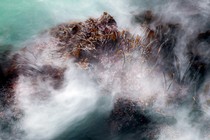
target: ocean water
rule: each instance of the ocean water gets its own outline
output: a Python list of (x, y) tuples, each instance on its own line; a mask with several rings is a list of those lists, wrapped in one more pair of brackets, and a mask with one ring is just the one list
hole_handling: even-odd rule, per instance
[(16, 47), (21, 47), (21, 43), (27, 40), (36, 35), (42, 31), (50, 28), (51, 27), (63, 22), (88, 19), (86, 18), (91, 17), (96, 17), (101, 15), (105, 10), (116, 16), (123, 13), (124, 15), (129, 14), (127, 5), (124, 4), (123, 1), (112, 1), (108, 0), (104, 1), (90, 0), (92, 1), (84, 0), (57, 0), (53, 1), (49, 0), (2, 0), (0, 3), (0, 45), (12, 45)]
[[(103, 12), (107, 12), (113, 16), (117, 22), (119, 30), (126, 29), (130, 31), (134, 34), (141, 34), (141, 31), (134, 21), (133, 16), (145, 10), (151, 10), (156, 14), (160, 16), (162, 20), (166, 22), (179, 23), (183, 26), (184, 33), (178, 36), (178, 41), (175, 52), (180, 62), (180, 72), (182, 76), (188, 65), (184, 52), (186, 47), (186, 42), (195, 34), (209, 29), (210, 9), (210, 2), (207, 0), (201, 0), (199, 1), (193, 0), (108, 0), (17, 0), (0, 0), (0, 50), (12, 49), (17, 50), (24, 47), (27, 43), (36, 39), (42, 32), (63, 22), (79, 21), (83, 21), (91, 17), (99, 17)], [(16, 127), (21, 130), (20, 137), (13, 136), (12, 133), (7, 133), (0, 129), (0, 140), (4, 140), (6, 138), (10, 140), (14, 140), (18, 139), (23, 140), (131, 140), (131, 136), (126, 134), (122, 135), (110, 135), (108, 123), (109, 116), (113, 107), (113, 101), (118, 87), (108, 94), (98, 94), (102, 92), (95, 82), (88, 77), (86, 72), (76, 68), (70, 61), (68, 66), (72, 68), (65, 73), (65, 80), (66, 88), (55, 92), (46, 82), (40, 81), (37, 87), (32, 87), (33, 79), (28, 78), (23, 76), (19, 78), (16, 92), (18, 96), (17, 98), (24, 112), (25, 117), (18, 123)], [(168, 114), (174, 116), (177, 122), (175, 125), (161, 129), (160, 135), (158, 140), (204, 140), (200, 136), (202, 132), (200, 130), (209, 129), (203, 121), (198, 124), (193, 124), (190, 120), (189, 113), (191, 110), (186, 107), (179, 108), (174, 105), (170, 106), (165, 103), (166, 99), (160, 94), (154, 104), (155, 107), (160, 107)], [(153, 95), (156, 93), (164, 93), (163, 84), (163, 75), (155, 73), (156, 79), (151, 75), (141, 70), (145, 68), (143, 65), (142, 67), (134, 67), (133, 69), (143, 73), (140, 77), (143, 76), (139, 81), (134, 79), (137, 84), (143, 86), (140, 93), (136, 96), (147, 99), (147, 93)], [(36, 93), (38, 89), (49, 92), (52, 96), (50, 101), (44, 103), (31, 99), (27, 93)], [(205, 118), (210, 119), (209, 107), (205, 106), (207, 95), (203, 96), (204, 88), (209, 82), (209, 75), (201, 88), (198, 92), (202, 95), (198, 97), (201, 101), (201, 109), (204, 113)], [(184, 87), (179, 94), (186, 94)], [(135, 79), (139, 75), (132, 71)], [(108, 73), (103, 76), (111, 78)], [(154, 83), (152, 87), (150, 83)], [(209, 135), (205, 139), (209, 139)], [(145, 140), (140, 138), (138, 140)], [(35, 79), (38, 81), (41, 79)]]
[(30, 1), (22, 0), (18, 1), (6, 0), (2, 0), (0, 4), (0, 11), (1, 15), (0, 24), (0, 44), (3, 45), (12, 45), (16, 47), (19, 47), (21, 42), (25, 41), (34, 35), (38, 34), (40, 31), (46, 29), (54, 24), (54, 21), (47, 11), (39, 1)]

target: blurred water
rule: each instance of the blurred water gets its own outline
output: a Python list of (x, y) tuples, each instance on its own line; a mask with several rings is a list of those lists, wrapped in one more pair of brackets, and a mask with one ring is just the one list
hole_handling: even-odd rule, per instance
[(54, 24), (54, 21), (47, 11), (39, 1), (33, 0), (1, 0), (0, 5), (0, 44), (2, 45), (9, 44), (13, 45), (17, 47), (21, 44), (20, 43), (28, 39), (39, 32), (44, 29), (46, 29)]
[[(85, 19), (89, 17), (95, 17), (101, 15), (105, 11), (110, 12), (113, 16), (119, 17), (120, 13), (128, 14), (128, 5), (124, 5), (124, 0), (120, 1), (119, 0), (115, 1), (108, 0), (104, 1), (92, 0), (37, 0), (1, 0), (0, 3), (0, 45), (6, 45), (10, 44), (16, 47), (21, 47), (21, 43), (32, 37), (36, 35), (40, 32), (59, 23), (74, 20), (80, 20)], [(129, 20), (125, 20), (123, 24), (124, 24)], [(120, 19), (121, 20), (124, 18)]]
[[(70, 21), (84, 20), (90, 17), (98, 17), (105, 11), (113, 15), (117, 22), (120, 29), (123, 28), (135, 29), (134, 25), (131, 24), (132, 12), (137, 11), (141, 11), (147, 9), (152, 9), (156, 13), (160, 14), (166, 21), (180, 22), (185, 27), (186, 35), (193, 33), (205, 25), (206, 21), (204, 19), (202, 23), (188, 15), (202, 14), (202, 20), (209, 16), (209, 2), (206, 0), (201, 0), (198, 2), (191, 0), (178, 1), (172, 0), (105, 0), (103, 1), (95, 0), (18, 0), (0, 0), (0, 44), (1, 48), (6, 49), (8, 46), (3, 45), (12, 45), (17, 49), (23, 47), (24, 42), (36, 36), (41, 32), (60, 23)], [(91, 80), (84, 78), (88, 81), (83, 80), (80, 76), (75, 76), (75, 78), (68, 81), (65, 83), (70, 84), (76, 79), (76, 84), (68, 89), (65, 93), (66, 96), (60, 96), (45, 106), (34, 104), (28, 100), (23, 100), (30, 104), (23, 104), (27, 107), (25, 108), (26, 118), (22, 124), (25, 131), (28, 135), (28, 139), (36, 140), (37, 136), (39, 139), (53, 139), (70, 140), (75, 139), (79, 140), (98, 139), (109, 139), (106, 134), (109, 133), (106, 124), (106, 120), (110, 110), (100, 109), (112, 104), (110, 97), (105, 101), (101, 98), (105, 97), (92, 96), (101, 91), (96, 90), (95, 85), (87, 85)], [(170, 139), (174, 131), (180, 131), (182, 127), (184, 132), (178, 132), (185, 135), (190, 140), (197, 135), (186, 120), (186, 116), (176, 110), (174, 110), (181, 114), (177, 118), (181, 120), (176, 126), (163, 131), (161, 138), (161, 140)], [(77, 110), (79, 112), (85, 111), (85, 118), (80, 118), (81, 114), (78, 115), (79, 123), (74, 123), (74, 119), (71, 119), (71, 114), (77, 114)], [(186, 47), (186, 39), (180, 38), (178, 45), (178, 53), (182, 52), (182, 49)], [(26, 78), (21, 83), (22, 87), (33, 87), (24, 83), (30, 83), (31, 81)], [(151, 86), (149, 76), (142, 81), (145, 83), (144, 87)], [(23, 95), (33, 91), (27, 91), (24, 89), (19, 93)], [(86, 89), (92, 89), (88, 96), (86, 93)], [(49, 136), (44, 137), (45, 130), (49, 132)], [(42, 112), (37, 113), (33, 110), (39, 111), (39, 107), (42, 107)], [(77, 73), (74, 73), (70, 76), (65, 76), (69, 78), (73, 75), (81, 75)], [(77, 94), (80, 89), (84, 89), (81, 93)], [(79, 87), (72, 91), (71, 92), (72, 87)], [(74, 108), (68, 107), (73, 104)], [(71, 100), (76, 101), (75, 105)], [(155, 92), (152, 88), (150, 92)], [(41, 120), (42, 124), (39, 124), (39, 120)], [(181, 135), (179, 139), (184, 139)], [(41, 87), (45, 84), (40, 83)], [(90, 102), (85, 103), (86, 99)], [(182, 56), (180, 56), (180, 60), (182, 61)], [(74, 96), (69, 93), (75, 93)], [(87, 98), (82, 95), (86, 94)], [(51, 119), (47, 119), (50, 115)], [(59, 103), (60, 105), (55, 104), (53, 103)], [(96, 101), (91, 104), (93, 100)], [(80, 83), (83, 81), (83, 85)], [(33, 123), (32, 120), (36, 120)]]

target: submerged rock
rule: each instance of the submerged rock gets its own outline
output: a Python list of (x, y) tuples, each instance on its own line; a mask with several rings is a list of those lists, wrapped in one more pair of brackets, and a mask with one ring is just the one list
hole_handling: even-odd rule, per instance
[(130, 135), (129, 139), (137, 139), (135, 138), (144, 139), (149, 139), (147, 140), (157, 139), (162, 127), (175, 124), (176, 122), (175, 118), (168, 116), (164, 116), (164, 115), (153, 112), (152, 112), (147, 108), (142, 107), (136, 102), (131, 100), (120, 98), (115, 103), (114, 108), (111, 113), (110, 118), (110, 125), (112, 133), (114, 132), (119, 135)]

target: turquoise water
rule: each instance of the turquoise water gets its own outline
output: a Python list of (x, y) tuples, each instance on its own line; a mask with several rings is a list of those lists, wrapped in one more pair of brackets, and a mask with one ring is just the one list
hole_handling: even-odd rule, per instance
[(2, 0), (0, 3), (0, 43), (1, 45), (5, 45), (10, 44), (16, 47), (17, 47), (21, 44), (20, 43), (28, 39), (42, 30), (47, 28), (55, 23), (52, 17), (39, 1), (25, 0)]
[[(72, 7), (70, 6), (78, 7), (78, 5), (73, 3), (78, 3), (80, 2), (74, 0), (70, 1), (66, 0), (67, 1), (59, 2), (58, 0), (53, 2), (45, 0), (46, 1), (36, 0), (1, 0), (0, 5), (0, 44), (2, 45), (6, 45), (10, 44), (16, 47), (19, 47), (21, 43), (25, 41), (31, 37), (37, 34), (41, 31), (47, 29), (52, 26), (64, 20), (66, 16), (66, 20), (71, 18), (71, 13), (73, 13), (74, 9), (71, 9), (67, 10), (68, 8), (66, 7)], [(78, 12), (80, 10), (76, 9), (74, 13)], [(70, 15), (67, 19), (67, 14), (69, 12)], [(65, 16), (63, 15), (61, 14), (65, 14)]]
[[(21, 43), (27, 40), (36, 35), (40, 32), (59, 23), (68, 21), (73, 20), (83, 20), (89, 17), (94, 17), (98, 16), (102, 14), (102, 12), (107, 11), (117, 17), (121, 13), (126, 13), (127, 8), (123, 3), (123, 1), (117, 1), (113, 2), (109, 0), (105, 1), (89, 0), (53, 0), (55, 1), (49, 0), (1, 0), (0, 5), (0, 45), (12, 45), (15, 47), (21, 47)], [(115, 6), (118, 5), (118, 7)]]

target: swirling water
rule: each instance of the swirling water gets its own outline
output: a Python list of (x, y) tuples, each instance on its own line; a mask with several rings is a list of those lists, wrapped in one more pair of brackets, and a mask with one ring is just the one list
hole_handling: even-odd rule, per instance
[[(186, 36), (180, 39), (177, 48), (181, 50), (185, 47), (184, 39), (195, 32), (202, 31), (209, 27), (207, 20), (209, 19), (210, 7), (208, 0), (197, 1), (193, 0), (176, 1), (170, 0), (114, 0), (106, 0), (102, 1), (96, 0), (12, 0), (1, 0), (0, 5), (0, 42), (1, 50), (7, 49), (8, 45), (11, 45), (15, 50), (24, 47), (24, 43), (29, 40), (32, 40), (43, 31), (60, 23), (71, 21), (81, 21), (91, 17), (98, 17), (105, 11), (113, 15), (117, 22), (120, 29), (126, 28), (136, 33), (138, 33), (137, 27), (132, 23), (132, 14), (146, 9), (153, 10), (157, 13), (163, 16), (163, 20), (175, 22), (177, 21), (181, 22), (186, 29)], [(94, 82), (88, 79), (87, 75), (74, 67), (73, 70), (66, 73), (66, 79), (67, 87), (61, 91), (51, 91), (57, 94), (51, 101), (46, 104), (42, 104), (38, 102), (33, 101), (25, 96), (27, 92), (36, 92), (27, 90), (30, 85), (31, 79), (19, 78), (19, 88), (17, 92), (21, 92), (23, 94), (20, 96), (22, 105), (25, 110), (25, 117), (20, 124), (25, 134), (23, 139), (30, 140), (49, 140), (53, 139), (66, 140), (78, 140), (123, 139), (127, 140), (130, 137), (117, 136), (109, 137), (109, 131), (107, 125), (107, 119), (113, 104), (112, 102), (113, 98), (105, 95), (100, 96), (96, 93), (101, 92), (97, 87)], [(187, 111), (184, 109), (179, 112), (180, 114), (176, 116), (180, 121), (173, 127), (163, 130), (159, 139), (162, 140), (170, 139), (189, 140), (201, 140), (199, 131), (198, 133), (198, 128), (191, 127), (186, 117)], [(180, 60), (184, 61), (179, 65), (183, 65), (183, 72), (185, 69), (185, 59), (181, 53), (178, 55)], [(190, 16), (192, 15), (201, 15), (202, 23), (198, 19)], [(40, 88), (44, 88), (48, 84), (40, 85)], [(182, 136), (173, 134), (178, 131)], [(149, 87), (147, 82), (152, 80), (148, 80), (144, 85)], [(12, 137), (8, 136), (10, 139), (16, 139)], [(57, 92), (61, 92), (63, 94), (58, 94)], [(25, 80), (28, 80), (26, 85)], [(206, 117), (209, 117), (208, 112)]]

